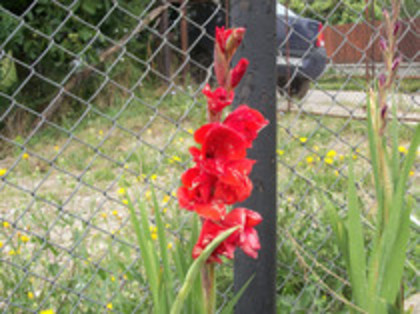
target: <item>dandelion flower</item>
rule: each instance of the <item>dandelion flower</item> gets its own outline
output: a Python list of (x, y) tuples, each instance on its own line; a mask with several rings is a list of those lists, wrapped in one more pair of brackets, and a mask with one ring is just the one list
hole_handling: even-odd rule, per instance
[(99, 130), (98, 134), (101, 136), (104, 134), (103, 130)]
[(307, 158), (306, 156), (306, 161), (308, 164), (312, 164), (314, 162), (314, 158), (312, 156), (308, 156)]
[(118, 189), (118, 194), (123, 195), (127, 194), (126, 193), (125, 189), (121, 187), (121, 188)]
[(188, 133), (192, 135), (194, 132), (195, 131), (191, 128), (190, 127), (187, 131)]
[(335, 150), (331, 150), (325, 155), (330, 158), (334, 158), (337, 154)]
[(34, 298), (34, 294), (32, 292), (28, 292), (27, 294), (28, 298), (32, 300)]
[(6, 168), (1, 168), (0, 171), (0, 177), (4, 176), (6, 174), (7, 170)]
[(0, 248), (4, 247), (3, 246), (3, 242), (1, 240), (0, 242)]
[(345, 156), (341, 154), (339, 156), (339, 160), (342, 161), (345, 159)]
[(177, 140), (181, 143), (185, 142), (184, 141), (184, 138), (182, 137), (181, 137)]
[(158, 236), (157, 237), (157, 233), (152, 233), (151, 236), (152, 240), (157, 240)]
[(177, 197), (177, 195), (176, 191), (172, 191), (171, 194), (173, 197)]
[(22, 156), (22, 159), (25, 160), (29, 159), (29, 154), (25, 152)]
[(118, 211), (117, 210), (113, 210), (112, 213), (112, 215), (117, 216), (118, 216)]
[(101, 213), (101, 217), (105, 219), (107, 218), (107, 214), (105, 213)]
[(408, 153), (408, 149), (407, 148), (403, 146), (399, 146), (398, 149), (399, 152), (405, 155)]
[(415, 173), (412, 169), (409, 173), (409, 176), (414, 176)]
[(325, 163), (330, 165), (334, 163), (332, 162), (334, 162), (332, 158), (327, 157), (327, 158), (324, 159), (324, 161)]
[(170, 199), (170, 196), (169, 195), (165, 195), (162, 200), (163, 203), (168, 203)]
[(55, 314), (55, 313), (52, 309), (49, 309), (45, 310), (41, 310), (39, 314)]
[(108, 303), (106, 306), (106, 307), (108, 310), (112, 310), (113, 308), (113, 307), (112, 303)]
[(13, 250), (11, 250), (7, 253), (11, 256), (12, 256), (16, 255), (16, 251), (12, 249)]
[(173, 244), (172, 243), (168, 243), (167, 247), (169, 250), (173, 248)]
[(111, 281), (114, 282), (116, 281), (114, 280), (116, 280), (114, 276), (111, 276)]
[(122, 202), (124, 205), (128, 205), (129, 203), (130, 202), (126, 199), (123, 199)]
[(353, 154), (352, 158), (355, 160), (358, 158), (356, 154)]
[(150, 192), (152, 191), (148, 190), (145, 192), (145, 198), (148, 200), (152, 199), (151, 198), (152, 193)]
[(9, 228), (10, 226), (10, 224), (6, 221), (3, 222), (3, 227), (5, 228)]
[(277, 149), (277, 154), (280, 156), (284, 155), (285, 151), (284, 153), (284, 150)]
[(154, 181), (157, 179), (157, 175), (156, 174), (152, 174), (150, 177), (151, 180)]
[(20, 238), (20, 240), (24, 243), (25, 243), (29, 242), (30, 238), (28, 236), (22, 235)]
[(307, 141), (307, 137), (300, 137), (299, 139), (301, 143), (306, 143)]

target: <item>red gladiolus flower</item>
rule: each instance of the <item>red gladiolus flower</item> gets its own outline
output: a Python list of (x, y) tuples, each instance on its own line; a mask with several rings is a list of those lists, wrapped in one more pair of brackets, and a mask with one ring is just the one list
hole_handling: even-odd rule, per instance
[(223, 54), (225, 54), (226, 50), (226, 43), (233, 30), (231, 29), (225, 29), (225, 27), (223, 26), (221, 27), (216, 27), (215, 34), (215, 40), (216, 46), (218, 46)]
[(195, 132), (194, 137), (196, 142), (202, 145), (201, 151), (202, 159), (212, 158), (231, 159), (241, 159), (246, 157), (246, 151), (247, 145), (246, 138), (241, 133), (230, 127), (219, 123), (211, 123), (203, 126)]
[(216, 248), (208, 260), (207, 263), (216, 262), (221, 263), (220, 255), (230, 259), (234, 258), (234, 252), (236, 247), (240, 247), (244, 252), (246, 254), (254, 258), (257, 258), (260, 245), (258, 235), (254, 227), (262, 221), (261, 215), (245, 208), (236, 208), (229, 213), (226, 217), (217, 223), (210, 220), (205, 220), (198, 240), (192, 252), (193, 258), (197, 258), (209, 243), (220, 234), (226, 230), (236, 226), (241, 227), (231, 235)]
[(238, 63), (230, 72), (230, 86), (231, 88), (235, 88), (238, 85), (245, 73), (249, 64), (249, 62), (246, 58), (242, 58)]
[(259, 131), (269, 123), (263, 116), (261, 113), (256, 110), (252, 109), (245, 105), (241, 105), (234, 111), (227, 116), (223, 124), (232, 128), (236, 130), (242, 134), (246, 138), (248, 148), (252, 146), (252, 141), (256, 138)]
[(211, 112), (216, 113), (217, 113), (223, 110), (223, 109), (231, 104), (234, 98), (234, 92), (232, 91), (226, 91), (226, 89), (222, 87), (219, 87), (213, 91), (211, 89), (209, 83), (208, 85), (207, 83), (202, 92), (207, 97), (208, 107)]

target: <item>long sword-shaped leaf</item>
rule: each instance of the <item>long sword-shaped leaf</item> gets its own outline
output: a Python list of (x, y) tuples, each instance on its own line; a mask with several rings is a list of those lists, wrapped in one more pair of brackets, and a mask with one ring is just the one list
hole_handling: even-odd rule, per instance
[(362, 229), (361, 216), (355, 184), (353, 166), (351, 159), (350, 160), (349, 166), (348, 207), (348, 241), (350, 270), (350, 279), (352, 287), (352, 293), (357, 305), (363, 309), (366, 309), (367, 300), (366, 297), (367, 290), (366, 267), (366, 261), (364, 241)]
[(171, 309), (171, 314), (180, 314), (185, 300), (190, 291), (193, 286), (194, 282), (202, 267), (209, 257), (214, 250), (227, 238), (240, 227), (233, 227), (224, 232), (218, 236), (205, 248), (201, 254), (193, 263), (189, 269), (184, 282), (179, 292)]

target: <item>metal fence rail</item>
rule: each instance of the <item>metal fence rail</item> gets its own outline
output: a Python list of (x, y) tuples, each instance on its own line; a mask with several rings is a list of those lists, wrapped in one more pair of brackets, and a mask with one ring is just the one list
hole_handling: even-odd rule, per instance
[[(155, 189), (164, 215), (169, 242), (188, 241), (190, 214), (178, 209), (176, 195), (180, 175), (191, 163), (187, 148), (193, 144), (192, 130), (205, 121), (205, 101), (200, 92), (205, 83), (212, 80), (213, 27), (225, 24), (229, 13), (228, 1), (156, 0), (104, 0), (52, 0), (6, 1), (0, 4), (0, 308), (3, 313), (35, 313), (48, 308), (65, 313), (112, 311), (124, 313), (146, 312), (151, 306), (147, 283), (143, 278), (142, 261), (133, 234), (125, 201), (118, 191), (125, 188), (133, 199), (151, 202), (151, 184)], [(277, 135), (278, 219), (276, 296), (277, 310), (285, 313), (320, 312), (340, 312), (345, 306), (342, 296), (349, 296), (344, 270), (333, 243), (328, 222), (318, 198), (320, 191), (330, 191), (336, 201), (344, 204), (343, 190), (346, 178), (345, 156), (350, 156), (357, 162), (360, 195), (367, 204), (371, 204), (373, 195), (368, 161), (365, 118), (366, 88), (381, 70), (371, 53), (381, 31), (366, 10), (372, 8), (373, 0), (368, 1), (357, 10), (344, 0), (323, 15), (307, 1), (296, 3), (287, 1), (298, 16), (318, 19), (334, 39), (325, 43), (329, 54), (326, 72), (316, 81), (307, 77), (307, 93), (300, 99), (287, 95), (296, 87), (294, 72), (279, 89)], [(403, 55), (403, 66), (399, 73), (395, 98), (398, 103), (403, 141), (400, 148), (402, 156), (420, 112), (419, 82), (417, 73), (419, 53), (410, 51), (410, 55)], [(373, 34), (365, 47), (352, 41), (353, 28), (338, 26), (334, 18), (341, 9), (356, 17), (353, 22), (369, 28)], [(218, 292), (221, 308), (233, 295), (232, 262), (220, 267)], [(411, 15), (407, 0), (401, 44), (409, 39), (418, 42), (418, 11)], [(413, 238), (409, 248), (410, 265), (406, 269), (406, 295), (414, 291), (418, 265), (414, 252), (418, 239)], [(359, 58), (347, 67), (334, 63), (345, 48), (357, 51)], [(386, 7), (385, 1), (376, 0), (374, 11)], [(413, 183), (419, 178), (419, 163), (412, 172)], [(418, 185), (413, 184), (409, 191), (418, 199)], [(418, 230), (418, 218), (413, 216), (413, 230)]]

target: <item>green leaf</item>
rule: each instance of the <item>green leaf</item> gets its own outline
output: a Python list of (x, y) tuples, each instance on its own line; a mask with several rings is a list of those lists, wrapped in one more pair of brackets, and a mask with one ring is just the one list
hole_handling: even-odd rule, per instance
[(355, 184), (353, 166), (351, 159), (350, 160), (349, 166), (348, 207), (348, 245), (349, 253), (350, 275), (350, 279), (352, 287), (352, 292), (357, 305), (363, 309), (366, 309), (367, 300), (366, 296), (367, 290), (366, 267), (366, 260), (364, 242), (361, 219), (361, 215), (357, 195)]
[(214, 250), (227, 238), (240, 227), (233, 227), (224, 232), (219, 235), (205, 248), (201, 254), (193, 263), (189, 269), (184, 282), (179, 292), (171, 309), (171, 314), (177, 314), (181, 313), (182, 308), (184, 304), (184, 301), (189, 293), (194, 284), (196, 278), (202, 267), (209, 257)]
[(252, 281), (254, 279), (255, 275), (252, 275), (247, 281), (236, 294), (228, 303), (224, 308), (221, 313), (222, 314), (229, 314), (233, 313), (234, 309), (234, 307), (249, 285)]

